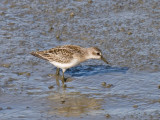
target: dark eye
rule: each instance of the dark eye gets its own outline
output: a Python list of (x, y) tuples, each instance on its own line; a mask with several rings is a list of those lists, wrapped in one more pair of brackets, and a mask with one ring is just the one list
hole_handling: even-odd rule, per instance
[(100, 53), (97, 53), (97, 55), (100, 55)]

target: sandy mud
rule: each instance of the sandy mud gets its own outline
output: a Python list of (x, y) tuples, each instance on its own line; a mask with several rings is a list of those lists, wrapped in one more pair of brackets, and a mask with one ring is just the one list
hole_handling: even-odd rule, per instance
[[(105, 119), (114, 120), (144, 120), (142, 119), (156, 120), (160, 119), (160, 16), (160, 4), (159, 0), (148, 1), (140, 0), (134, 0), (130, 1), (126, 0), (121, 1), (109, 0), (32, 0), (4, 0), (0, 2), (0, 91), (0, 120), (77, 120), (81, 119), (92, 120), (101, 120)], [(94, 60), (90, 60), (66, 71), (65, 76), (67, 80), (64, 87), (62, 87), (61, 77), (55, 76), (56, 68), (48, 62), (30, 55), (31, 51), (49, 49), (57, 45), (73, 44), (85, 47), (96, 46), (101, 49), (105, 57), (110, 64), (106, 65), (103, 61)]]

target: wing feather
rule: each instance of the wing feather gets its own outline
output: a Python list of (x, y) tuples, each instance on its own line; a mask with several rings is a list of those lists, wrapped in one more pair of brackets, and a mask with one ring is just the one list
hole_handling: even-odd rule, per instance
[(53, 48), (49, 50), (43, 51), (32, 52), (31, 54), (42, 59), (46, 59), (44, 60), (59, 62), (66, 63), (70, 62), (70, 61), (73, 57), (73, 53), (71, 51), (64, 48)]

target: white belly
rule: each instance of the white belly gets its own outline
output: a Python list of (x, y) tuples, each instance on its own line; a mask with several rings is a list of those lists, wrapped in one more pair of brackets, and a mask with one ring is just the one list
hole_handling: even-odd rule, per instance
[(50, 63), (57, 67), (63, 69), (67, 69), (75, 66), (80, 63), (78, 61), (77, 59), (73, 59), (70, 63), (64, 63), (54, 62), (56, 61), (50, 62)]

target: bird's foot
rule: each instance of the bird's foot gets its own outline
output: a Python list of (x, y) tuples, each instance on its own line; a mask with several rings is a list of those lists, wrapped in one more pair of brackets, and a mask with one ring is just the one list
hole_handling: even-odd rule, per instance
[(62, 85), (63, 88), (67, 88), (67, 85), (65, 84)]
[(64, 78), (62, 75), (62, 80), (63, 84), (65, 82), (67, 82), (67, 78)]

